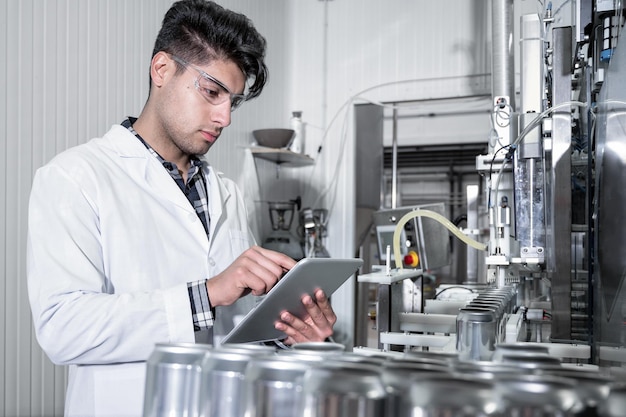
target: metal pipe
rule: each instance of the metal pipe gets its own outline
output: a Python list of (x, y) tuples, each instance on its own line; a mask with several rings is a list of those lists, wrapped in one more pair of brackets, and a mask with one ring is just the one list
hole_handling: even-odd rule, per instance
[(397, 206), (397, 151), (398, 153), (397, 136), (398, 112), (396, 107), (394, 105), (393, 112), (392, 135), (392, 183), (391, 204), (391, 208), (396, 208)]
[(494, 98), (504, 96), (509, 97), (509, 102), (511, 108), (515, 108), (514, 76), (513, 23), (513, 0), (492, 0), (492, 31), (493, 35), (492, 52), (492, 94)]

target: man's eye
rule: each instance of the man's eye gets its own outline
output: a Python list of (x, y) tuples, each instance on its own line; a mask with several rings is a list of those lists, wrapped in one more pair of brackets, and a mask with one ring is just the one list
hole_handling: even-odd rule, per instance
[(208, 88), (204, 87), (206, 88), (203, 88), (203, 91), (206, 96), (212, 98), (218, 98), (220, 94), (220, 92), (218, 89), (214, 89)]

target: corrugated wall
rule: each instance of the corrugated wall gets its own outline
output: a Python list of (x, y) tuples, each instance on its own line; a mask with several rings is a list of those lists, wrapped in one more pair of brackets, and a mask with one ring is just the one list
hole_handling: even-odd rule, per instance
[(147, 68), (152, 40), (168, 1), (4, 0), (0, 6), (0, 55), (4, 58), (0, 64), (0, 127), (2, 134), (0, 197), (0, 223), (3, 229), (0, 253), (3, 280), (0, 286), (0, 381), (0, 414), (8, 417), (62, 415), (66, 376), (65, 368), (53, 366), (39, 348), (32, 330), (30, 311), (26, 292), (25, 255), (28, 198), (33, 172), (57, 153), (102, 132), (125, 115), (138, 112), (147, 92)]
[[(408, 79), (429, 79), (433, 82), (391, 86), (369, 91), (367, 99), (387, 100), (420, 98), (444, 87), (456, 92), (456, 87), (436, 77), (483, 72), (486, 56), (484, 31), (473, 23), (478, 9), (489, 1), (450, 0), (431, 2), (408, 0), (225, 0), (218, 3), (248, 15), (268, 40), (268, 63), (272, 75), (263, 96), (241, 108), (233, 116), (233, 123), (210, 153), (208, 158), (243, 188), (259, 239), (267, 226), (267, 199), (290, 198), (303, 193), (310, 205), (335, 177), (338, 183), (320, 204), (329, 204), (336, 195), (327, 245), (333, 256), (353, 256), (354, 244), (354, 160), (351, 115), (341, 113), (342, 106), (356, 93), (376, 86)], [(62, 415), (65, 371), (50, 364), (33, 336), (25, 282), (26, 212), (33, 172), (60, 151), (101, 134), (124, 117), (138, 114), (147, 96), (149, 57), (161, 19), (172, 0), (3, 0), (0, 5), (0, 97), (0, 163), (0, 222), (3, 238), (0, 247), (0, 417)], [(252, 129), (288, 126), (291, 110), (302, 110), (307, 127), (307, 151), (315, 156), (319, 144), (325, 145), (316, 167), (280, 169), (268, 162), (254, 160), (247, 149), (252, 142)], [(348, 340), (353, 316), (352, 288), (347, 287), (332, 299)], [(460, 28), (463, 36), (449, 37)], [(331, 122), (325, 141), (321, 141)], [(346, 136), (341, 132), (346, 121)]]
[[(64, 368), (53, 366), (39, 348), (33, 333), (26, 290), (25, 255), (28, 197), (34, 171), (61, 151), (103, 133), (126, 116), (139, 114), (148, 93), (148, 67), (154, 40), (164, 13), (172, 0), (5, 0), (0, 3), (0, 100), (0, 164), (0, 223), (2, 230), (0, 251), (0, 417), (62, 415), (66, 376)], [(252, 159), (243, 149), (251, 143), (251, 130), (263, 124), (273, 127), (285, 122), (280, 107), (287, 108), (282, 88), (276, 87), (264, 96), (265, 104), (259, 99), (235, 113), (232, 129), (226, 131), (210, 158), (216, 166), (239, 181), (253, 198), (258, 195)], [(273, 12), (269, 12), (264, 1), (220, 1), (224, 6), (247, 13), (273, 44), (272, 58), (281, 54), (284, 38), (281, 26), (286, 9), (284, 1), (272, 0)], [(274, 84), (280, 85), (280, 71), (279, 75)]]

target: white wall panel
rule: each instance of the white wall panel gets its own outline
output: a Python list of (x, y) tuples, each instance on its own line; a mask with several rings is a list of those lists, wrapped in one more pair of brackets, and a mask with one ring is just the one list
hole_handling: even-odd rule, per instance
[(0, 197), (0, 222), (2, 229), (0, 252), (2, 279), (0, 290), (0, 414), (7, 417), (62, 415), (66, 380), (65, 368), (54, 366), (40, 349), (33, 333), (26, 288), (25, 257), (28, 197), (34, 171), (61, 151), (105, 132), (111, 124), (121, 121), (124, 116), (138, 113), (147, 95), (147, 71), (153, 40), (169, 0), (152, 1), (44, 0), (5, 0), (0, 5), (0, 52), (4, 59), (0, 62), (0, 124), (2, 131)]
[[(25, 254), (28, 197), (34, 171), (60, 152), (100, 135), (128, 115), (138, 115), (148, 95), (148, 68), (154, 40), (164, 14), (172, 0), (6, 0), (0, 3), (0, 53), (4, 58), (0, 63), (0, 124), (2, 131), (0, 154), (2, 165), (0, 184), (0, 222), (3, 238), (0, 242), (0, 262), (2, 274), (0, 291), (0, 417), (62, 415), (66, 380), (65, 368), (54, 366), (40, 349), (33, 333), (26, 289)], [(266, 162), (255, 163), (247, 149), (252, 142), (252, 130), (267, 127), (287, 127), (290, 113), (284, 79), (289, 71), (285, 59), (289, 38), (284, 33), (290, 6), (287, 0), (256, 1), (252, 0), (219, 1), (224, 6), (248, 15), (268, 41), (268, 64), (271, 72), (270, 81), (262, 97), (245, 105), (234, 114), (233, 123), (210, 153), (210, 159), (215, 166), (237, 181), (244, 190), (256, 228), (261, 230), (260, 220), (268, 221), (267, 206), (258, 202), (267, 194), (274, 198), (289, 198), (301, 192), (301, 184), (293, 178), (301, 174), (290, 169), (281, 171), (280, 182), (275, 182), (276, 166)], [(263, 186), (259, 188), (257, 172)]]

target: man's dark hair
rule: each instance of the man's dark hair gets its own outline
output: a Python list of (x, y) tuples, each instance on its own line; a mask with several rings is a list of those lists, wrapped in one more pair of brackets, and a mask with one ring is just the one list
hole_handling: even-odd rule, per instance
[(200, 0), (181, 0), (174, 3), (165, 15), (154, 47), (152, 56), (161, 51), (172, 54), (189, 62), (199, 65), (206, 64), (215, 60), (229, 60), (235, 63), (243, 72), (247, 80), (254, 80), (247, 93), (249, 99), (258, 96), (261, 92), (266, 82), (268, 75), (268, 70), (264, 62), (266, 42), (246, 16), (226, 9), (212, 1)]

